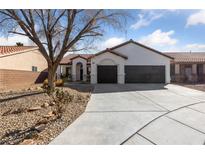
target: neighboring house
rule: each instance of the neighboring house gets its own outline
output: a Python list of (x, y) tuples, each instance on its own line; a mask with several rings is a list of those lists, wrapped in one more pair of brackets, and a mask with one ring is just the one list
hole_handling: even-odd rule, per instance
[(46, 71), (47, 67), (47, 63), (43, 56), (42, 55), (38, 50), (38, 48), (34, 46), (0, 46), (0, 89), (3, 88), (9, 88), (9, 89), (23, 86), (28, 85), (35, 83), (41, 82), (45, 79), (47, 75)]
[(171, 61), (171, 78), (173, 82), (205, 82), (205, 52), (174, 52), (170, 53), (165, 53), (168, 55), (174, 58), (175, 59)]
[(122, 84), (127, 83), (170, 83), (170, 62), (173, 58), (156, 50), (131, 40), (116, 46), (97, 53), (98, 54), (88, 55), (83, 54), (69, 55), (64, 57), (60, 64), (59, 72), (58, 73), (65, 77), (69, 77), (73, 81), (89, 81), (93, 84), (98, 83), (118, 83)]

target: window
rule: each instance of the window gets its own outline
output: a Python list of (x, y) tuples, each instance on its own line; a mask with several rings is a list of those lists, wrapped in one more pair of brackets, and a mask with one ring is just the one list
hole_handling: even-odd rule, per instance
[(37, 72), (37, 67), (36, 66), (32, 66), (32, 72)]
[(67, 78), (70, 74), (71, 76), (71, 68), (70, 67), (66, 67), (66, 76)]
[(182, 75), (186, 75), (187, 73), (190, 74), (190, 69), (192, 73), (192, 65), (190, 64), (181, 64), (180, 67), (180, 74)]

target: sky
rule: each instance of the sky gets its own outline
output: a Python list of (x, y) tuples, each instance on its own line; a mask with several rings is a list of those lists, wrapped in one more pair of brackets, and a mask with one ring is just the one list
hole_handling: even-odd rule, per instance
[[(106, 48), (111, 47), (124, 42), (130, 39), (141, 43), (163, 52), (177, 52), (181, 51), (188, 52), (192, 51), (193, 52), (200, 51), (205, 52), (205, 10), (128, 10), (132, 16), (132, 18), (128, 18), (127, 24), (125, 30), (126, 31), (120, 31), (104, 27), (106, 28), (105, 32), (101, 40), (97, 43), (98, 50), (102, 50)], [(15, 36), (6, 38), (0, 37), (0, 45), (15, 45), (15, 43), (20, 41), (26, 45), (28, 45), (29, 41), (21, 36)]]

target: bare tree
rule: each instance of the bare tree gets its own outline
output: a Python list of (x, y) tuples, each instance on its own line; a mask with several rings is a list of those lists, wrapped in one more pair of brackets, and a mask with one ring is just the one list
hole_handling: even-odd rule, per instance
[(1, 29), (2, 34), (10, 33), (18, 35), (22, 35), (27, 37), (38, 46), (39, 50), (46, 60), (48, 65), (48, 83), (49, 91), (52, 92), (54, 88), (54, 81), (57, 68), (64, 55), (68, 52), (83, 50), (89, 47), (85, 42), (92, 42), (101, 36), (102, 36), (104, 30), (109, 26), (113, 27), (118, 30), (123, 28), (126, 23), (126, 17), (128, 17), (128, 13), (121, 10), (77, 10), (72, 10), (0, 10), (0, 24), (3, 28)]

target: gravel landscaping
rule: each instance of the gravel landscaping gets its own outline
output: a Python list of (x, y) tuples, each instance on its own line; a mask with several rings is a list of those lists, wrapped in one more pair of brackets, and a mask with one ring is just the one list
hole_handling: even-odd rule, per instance
[[(30, 96), (25, 96), (21, 98), (0, 102), (0, 144), (47, 144), (65, 129), (69, 125), (81, 115), (84, 111), (89, 100), (90, 96), (90, 92), (92, 91), (93, 87), (89, 85), (79, 87), (76, 85), (71, 88), (67, 87), (68, 88), (63, 88), (64, 91), (68, 91), (70, 96), (71, 95), (73, 99), (69, 102), (64, 105), (65, 110), (62, 114), (62, 118), (58, 118), (56, 112), (56, 104), (51, 97), (49, 97), (46, 93), (38, 94)], [(1, 94), (1, 98), (2, 96), (6, 97), (6, 94)], [(10, 92), (9, 95), (13, 95)]]

